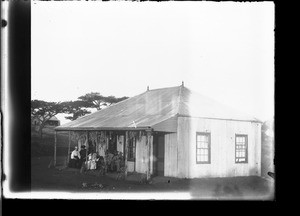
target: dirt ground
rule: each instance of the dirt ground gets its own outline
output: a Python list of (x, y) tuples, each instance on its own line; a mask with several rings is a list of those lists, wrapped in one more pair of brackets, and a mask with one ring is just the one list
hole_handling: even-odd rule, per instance
[(141, 181), (139, 175), (135, 174), (129, 175), (127, 180), (117, 180), (113, 174), (106, 176), (99, 176), (97, 172), (89, 171), (83, 174), (77, 169), (63, 168), (65, 157), (58, 157), (58, 167), (54, 168), (47, 168), (53, 157), (32, 157), (31, 174), (32, 192), (58, 191), (65, 192), (87, 192), (108, 193), (125, 192), (126, 194), (143, 192), (144, 193), (161, 192), (159, 193), (174, 192), (178, 193), (183, 192), (188, 193), (192, 199), (227, 200), (274, 200), (274, 182), (266, 180), (262, 178), (254, 176), (248, 177), (222, 178), (183, 179), (163, 177), (155, 177), (148, 183)]

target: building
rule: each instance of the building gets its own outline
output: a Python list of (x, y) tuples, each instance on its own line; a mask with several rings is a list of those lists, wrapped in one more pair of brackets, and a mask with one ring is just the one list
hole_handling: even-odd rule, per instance
[[(51, 127), (55, 127), (60, 125), (60, 120), (58, 120), (56, 116), (51, 117), (49, 120), (47, 120), (45, 124), (46, 128), (47, 126)], [(39, 126), (40, 124), (40, 122), (37, 117), (33, 117), (33, 115), (31, 119), (31, 124), (34, 126)]]
[(95, 144), (96, 152), (100, 153), (100, 147), (113, 151), (117, 150), (125, 153), (125, 162), (128, 168), (128, 172), (146, 173), (148, 178), (154, 175), (158, 175), (182, 178), (223, 177), (261, 175), (261, 122), (253, 117), (242, 114), (213, 100), (188, 89), (183, 84), (180, 86), (150, 90), (125, 100), (99, 111), (55, 128), (56, 132), (65, 131), (82, 133)]

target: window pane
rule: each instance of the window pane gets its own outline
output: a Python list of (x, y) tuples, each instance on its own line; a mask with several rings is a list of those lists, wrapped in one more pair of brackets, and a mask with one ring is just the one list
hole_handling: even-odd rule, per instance
[(201, 156), (199, 154), (197, 157), (197, 161), (200, 162), (201, 162)]
[(200, 137), (202, 136), (198, 135), (197, 134), (197, 138), (196, 141), (199, 142), (200, 141)]
[(200, 147), (202, 148), (206, 148), (206, 146), (204, 142), (201, 142)]
[(241, 152), (241, 157), (245, 157), (245, 152)]
[(203, 155), (200, 155), (200, 161), (202, 162), (204, 159)]
[(203, 141), (203, 136), (201, 135), (196, 136), (198, 137), (198, 141), (201, 141), (199, 142)]
[(197, 155), (200, 155), (201, 153), (201, 149), (197, 149)]

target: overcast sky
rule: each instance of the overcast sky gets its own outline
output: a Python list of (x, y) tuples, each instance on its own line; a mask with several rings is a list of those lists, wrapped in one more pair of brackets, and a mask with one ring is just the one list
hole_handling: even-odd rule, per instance
[(148, 85), (151, 89), (175, 86), (179, 86), (183, 80), (186, 87), (261, 119), (266, 120), (272, 118), (274, 113), (274, 6), (273, 2), (246, 3), (224, 2), (92, 2), (52, 2), (44, 2), (40, 1), (32, 3), (32, 99), (51, 101), (74, 100), (80, 96), (90, 92), (99, 92), (103, 95), (126, 96), (130, 97), (145, 92)]

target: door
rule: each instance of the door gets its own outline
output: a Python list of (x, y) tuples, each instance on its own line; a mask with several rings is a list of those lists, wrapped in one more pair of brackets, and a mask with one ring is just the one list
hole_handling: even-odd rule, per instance
[(156, 145), (157, 151), (157, 175), (160, 176), (164, 176), (164, 156), (165, 148), (164, 135), (159, 135), (157, 138), (157, 147)]

